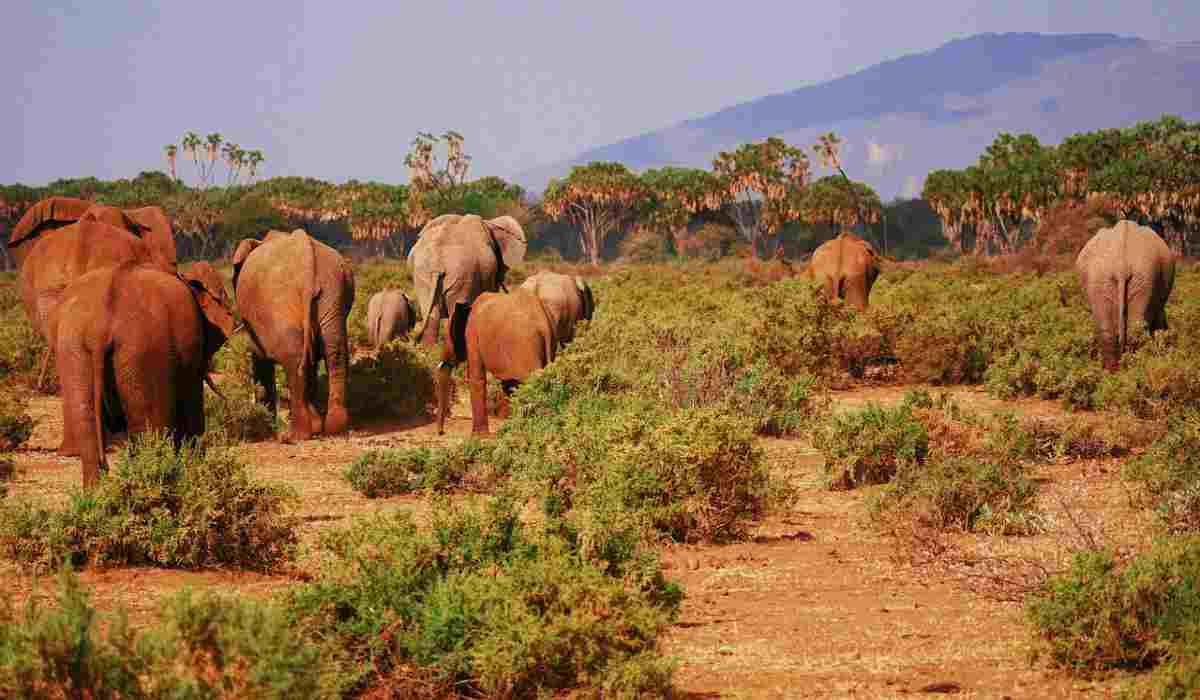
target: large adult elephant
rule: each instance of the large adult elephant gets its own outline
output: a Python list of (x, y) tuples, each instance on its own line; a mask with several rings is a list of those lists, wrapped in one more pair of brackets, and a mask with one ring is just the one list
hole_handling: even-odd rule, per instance
[[(355, 296), (354, 277), (349, 262), (333, 249), (296, 228), (291, 234), (270, 230), (262, 241), (244, 238), (235, 250), (233, 283), (237, 306), (253, 343), (253, 369), (256, 382), (264, 388), (263, 401), (274, 414), (277, 408), (274, 364), (278, 362), (284, 366), (290, 394), (290, 431), (285, 440), (307, 440), (313, 433), (340, 434), (348, 428), (347, 381), (350, 354), (347, 327), (347, 321)], [(324, 360), (329, 380), (326, 415), (322, 417), (314, 404), (318, 362)]]
[[(508, 294), (486, 292), (480, 295), (473, 304), (456, 304), (451, 319), (449, 337), (445, 339), (446, 354), (453, 357), (454, 362), (468, 362), (467, 374), (472, 410), (472, 433), (485, 436), (488, 432), (486, 396), (486, 378), (489, 371), (499, 380), (506, 396), (535, 371), (544, 367), (554, 360), (558, 343), (550, 313), (536, 294), (519, 287)], [(439, 386), (438, 432), (442, 435), (448, 410), (449, 386)]]
[(14, 227), (7, 242), (8, 249), (19, 269), (18, 286), (26, 312), (35, 328), (49, 342), (53, 340), (48, 322), (63, 290), (75, 279), (91, 270), (127, 262), (139, 262), (153, 265), (173, 275), (177, 272), (175, 243), (170, 223), (162, 209), (155, 207), (124, 210), (75, 198), (53, 197), (39, 201), (30, 208)]
[[(424, 324), (420, 336), (425, 345), (437, 347), (443, 325), (449, 323), (451, 312), (457, 304), (471, 304), (481, 293), (502, 290), (506, 271), (523, 260), (527, 246), (526, 236), (520, 224), (510, 215), (487, 220), (475, 215), (450, 215), (439, 216), (426, 224), (408, 257), (419, 307), (424, 316)], [(447, 343), (443, 347), (442, 360), (438, 367), (437, 378), (439, 401), (448, 400), (453, 356)]]
[(155, 267), (130, 262), (87, 272), (68, 285), (56, 310), (58, 331), (55, 352), (62, 388), (64, 430), (73, 434), (79, 447), (85, 489), (95, 487), (105, 463), (105, 432), (126, 429), (130, 435), (153, 429), (170, 429), (177, 441), (204, 433), (203, 385), (211, 359), (235, 328), (232, 312), (221, 303), (222, 290), (209, 288), (204, 282), (173, 275)]
[(1167, 245), (1152, 229), (1124, 220), (1109, 228), (1101, 229), (1085, 245), (1077, 257), (1076, 268), (1096, 325), (1104, 368), (1110, 371), (1117, 371), (1126, 343), (1128, 323), (1144, 324), (1151, 333), (1167, 328), (1165, 306), (1173, 287), (1175, 268), (1174, 256)]
[(582, 278), (549, 271), (542, 271), (531, 276), (524, 281), (521, 288), (531, 292), (540, 298), (549, 313), (554, 324), (556, 337), (560, 345), (570, 342), (574, 338), (575, 327), (579, 320), (591, 320), (595, 305), (594, 297), (589, 285)]
[(837, 237), (824, 243), (814, 251), (807, 271), (810, 276), (823, 282), (826, 293), (831, 301), (839, 298), (861, 311), (867, 308), (870, 291), (880, 272), (880, 258), (870, 243), (852, 233), (844, 232)]

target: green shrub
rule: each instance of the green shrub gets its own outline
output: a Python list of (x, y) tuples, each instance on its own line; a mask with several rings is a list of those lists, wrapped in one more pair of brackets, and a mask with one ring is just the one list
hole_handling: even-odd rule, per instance
[(280, 428), (276, 419), (257, 399), (261, 389), (254, 384), (252, 370), (251, 341), (247, 335), (241, 333), (227, 341), (214, 358), (213, 367), (222, 374), (219, 385), (222, 396), (215, 395), (209, 388), (205, 387), (205, 403), (206, 431), (222, 433), (231, 439), (239, 441), (255, 441), (273, 437)]
[(0, 600), (0, 695), (7, 697), (50, 698), (184, 698), (213, 699), (236, 697), (275, 698), (339, 698), (338, 687), (327, 678), (329, 667), (315, 642), (298, 637), (279, 608), (212, 596), (197, 596), (185, 591), (168, 600), (162, 610), (162, 622), (149, 630), (135, 633), (126, 623), (123, 612), (106, 620), (97, 614), (69, 570), (61, 575), (56, 605), (43, 607), (31, 596), (23, 611), (16, 611), (8, 598)]
[(606, 568), (583, 556), (569, 541), (552, 534), (537, 534), (521, 523), (511, 499), (493, 500), (485, 510), (451, 509), (445, 501), (436, 503), (432, 532), (421, 532), (407, 514), (373, 518), (349, 530), (330, 533), (322, 539), (322, 547), (334, 557), (338, 574), (290, 592), (287, 602), (296, 627), (306, 635), (330, 640), (330, 657), (351, 689), (369, 683), (376, 668), (385, 678), (417, 669), (437, 687), (469, 694), (533, 697), (571, 690), (592, 695), (666, 693), (672, 665), (656, 655), (657, 640), (676, 613), (680, 594), (658, 574), (650, 579), (626, 579), (622, 561)]
[(1163, 541), (1145, 553), (1122, 564), (1107, 552), (1090, 552), (1077, 555), (1069, 571), (1050, 579), (1042, 592), (1032, 597), (1025, 608), (1033, 637), (1035, 656), (1046, 656), (1054, 664), (1084, 675), (1111, 669), (1145, 669), (1168, 659), (1195, 667), (1196, 641), (1200, 639), (1200, 539), (1191, 536)]
[(898, 469), (923, 464), (929, 445), (929, 438), (924, 426), (914, 416), (910, 405), (906, 403), (894, 409), (885, 409), (876, 404), (869, 404), (864, 409), (844, 414), (834, 414), (825, 428), (815, 434), (817, 447), (824, 451), (826, 456), (824, 469), (828, 488), (847, 489), (863, 485), (885, 483), (895, 475)]
[(410, 448), (369, 450), (357, 458), (347, 470), (345, 476), (354, 488), (369, 498), (386, 497), (427, 489), (445, 491), (462, 485), (468, 473), (485, 449), (478, 441), (471, 439), (454, 448)]
[(375, 354), (361, 357), (352, 362), (349, 370), (348, 409), (352, 417), (359, 421), (375, 418), (410, 418), (425, 415), (436, 400), (434, 366), (429, 355), (398, 339), (390, 342)]
[(1022, 463), (1013, 461), (990, 462), (961, 457), (931, 460), (922, 465), (905, 465), (872, 503), (872, 515), (876, 520), (884, 522), (906, 521), (941, 530), (980, 531), (998, 535), (1020, 535), (1033, 534), (1042, 528), (1035, 505), (1037, 486), (1028, 476)]
[(297, 520), (288, 510), (296, 495), (285, 487), (254, 482), (232, 450), (189, 443), (177, 451), (169, 438), (161, 434), (149, 434), (132, 439), (94, 492), (74, 495), (64, 510), (36, 508), (27, 503), (7, 503), (0, 507), (0, 551), (17, 560), (48, 563), (141, 564), (189, 568), (221, 563), (265, 570), (294, 556)]
[(1170, 417), (1168, 435), (1154, 443), (1141, 457), (1126, 462), (1123, 468), (1123, 477), (1139, 486), (1139, 502), (1156, 510), (1170, 533), (1200, 533), (1200, 410), (1192, 409), (1180, 415)]

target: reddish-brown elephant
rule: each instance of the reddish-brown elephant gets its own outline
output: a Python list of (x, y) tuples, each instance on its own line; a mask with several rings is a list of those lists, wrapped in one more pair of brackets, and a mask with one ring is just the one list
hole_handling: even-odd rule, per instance
[(555, 334), (560, 345), (568, 343), (574, 338), (576, 324), (583, 320), (591, 320), (595, 305), (594, 296), (590, 287), (581, 277), (574, 277), (550, 271), (541, 271), (531, 276), (524, 281), (521, 288), (533, 293), (541, 299), (550, 315), (555, 326)]
[[(351, 266), (338, 252), (297, 229), (290, 234), (271, 230), (262, 241), (247, 239), (241, 241), (234, 255), (234, 293), (239, 311), (253, 342), (255, 380), (264, 388), (263, 401), (274, 414), (277, 407), (274, 364), (279, 362), (286, 372), (290, 398), (290, 431), (285, 440), (307, 440), (313, 433), (340, 434), (348, 429), (347, 382), (350, 353), (346, 321), (354, 301), (355, 287)], [(318, 361), (324, 359), (329, 379), (329, 389), (326, 414), (323, 418), (315, 405)]]
[[(451, 317), (450, 331), (443, 345), (443, 366), (450, 366), (463, 361), (468, 362), (467, 373), (471, 401), (473, 433), (479, 435), (488, 434), (488, 420), (486, 398), (486, 378), (489, 371), (499, 380), (506, 396), (535, 371), (544, 367), (554, 360), (558, 343), (552, 317), (538, 296), (525, 289), (518, 288), (507, 294), (487, 292), (480, 294), (472, 304), (457, 303)], [(438, 384), (438, 426), (439, 434), (443, 434), (449, 403), (450, 381)]]
[(823, 281), (826, 292), (830, 300), (841, 299), (860, 311), (867, 309), (870, 291), (880, 272), (880, 257), (869, 242), (851, 233), (843, 233), (834, 239), (824, 243), (814, 252), (807, 271), (809, 276)]
[(56, 360), (62, 388), (64, 429), (73, 432), (81, 456), (84, 488), (94, 488), (105, 465), (105, 433), (126, 430), (131, 436), (147, 430), (169, 429), (178, 441), (204, 433), (203, 385), (211, 359), (234, 329), (234, 315), (219, 301), (220, 290), (211, 290), (201, 281), (184, 278), (144, 264), (126, 263), (84, 273), (66, 288), (54, 313), (57, 329)]

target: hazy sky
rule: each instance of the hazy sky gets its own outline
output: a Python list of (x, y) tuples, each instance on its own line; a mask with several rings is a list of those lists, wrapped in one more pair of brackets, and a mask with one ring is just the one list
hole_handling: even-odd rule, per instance
[(305, 175), (341, 182), (347, 179), (404, 181), (403, 157), (416, 131), (459, 130), (475, 158), (473, 174), (504, 176), (742, 101), (829, 79), (978, 32), (1108, 32), (1171, 41), (1200, 40), (1200, 0), (909, 0), (757, 1), (657, 0), (438, 2), (224, 0), (141, 2), (118, 0), (5, 0), (0, 59), (9, 84), (8, 106), (0, 109), (0, 183), (42, 184), (60, 176), (130, 177), (145, 169), (164, 169), (163, 148), (187, 130), (216, 131), (247, 148), (260, 148), (267, 158), (264, 176)]

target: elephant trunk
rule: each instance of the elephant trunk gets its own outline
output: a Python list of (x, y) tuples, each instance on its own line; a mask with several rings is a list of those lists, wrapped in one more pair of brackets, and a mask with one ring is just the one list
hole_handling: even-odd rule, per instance
[(438, 345), (440, 322), (447, 316), (446, 309), (444, 286), (445, 280), (445, 271), (438, 274), (431, 302), (429, 311), (426, 315), (425, 325), (421, 334), (421, 341), (425, 346), (434, 347)]

